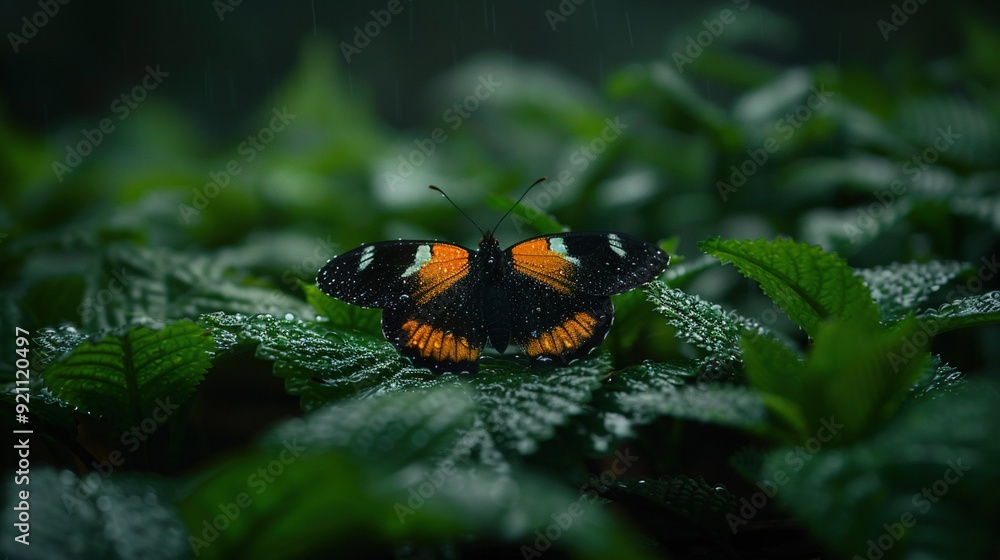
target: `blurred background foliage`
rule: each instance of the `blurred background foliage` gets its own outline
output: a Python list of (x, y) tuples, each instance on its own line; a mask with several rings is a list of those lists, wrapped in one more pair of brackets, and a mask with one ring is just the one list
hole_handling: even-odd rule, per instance
[[(902, 3), (682, 2), (418, 3), (400, 0), (401, 9), (354, 53), (348, 46), (388, 3), (276, 3), (264, 6), (218, 2), (65, 4), (25, 42), (0, 53), (0, 240), (3, 329), (61, 327), (47, 337), (51, 359), (88, 337), (221, 312), (314, 318), (315, 294), (301, 293), (327, 259), (362, 242), (398, 238), (439, 238), (474, 246), (479, 232), (426, 185), (439, 185), (485, 229), (540, 175), (550, 177), (497, 232), (503, 245), (559, 229), (625, 231), (653, 241), (672, 239), (676, 286), (751, 317), (764, 317), (773, 305), (752, 282), (705, 260), (697, 244), (706, 238), (790, 238), (836, 252), (855, 268), (935, 261), (973, 295), (996, 289), (1000, 278), (983, 276), (1000, 249), (1000, 31), (992, 2)], [(215, 414), (194, 405), (196, 424), (211, 432), (198, 452), (156, 472), (190, 472), (199, 461), (250, 441), (298, 408), (277, 384), (252, 376), (267, 368), (234, 358), (202, 392), (214, 397)], [(608, 344), (617, 366), (692, 356), (666, 325), (651, 326), (641, 293), (619, 300), (620, 315)], [(997, 325), (935, 337), (934, 352), (967, 374), (997, 378)], [(448, 536), (511, 523), (501, 508), (477, 512), (457, 493), (438, 504), (443, 522), (402, 536)], [(372, 456), (341, 453), (312, 459), (294, 490), (324, 471), (352, 472)], [(633, 494), (658, 504), (673, 491), (713, 496), (703, 481), (678, 477)], [(0, 8), (8, 32), (19, 33), (41, 4), (11, 1)], [(511, 466), (529, 496), (538, 472), (557, 473), (566, 461), (551, 453), (530, 468)], [(672, 473), (718, 472), (719, 457), (662, 460)], [(379, 492), (343, 487), (309, 508), (346, 507)], [(204, 492), (178, 505), (183, 512), (235, 490), (198, 474)], [(117, 99), (133, 94), (153, 68), (163, 75), (126, 113)], [(407, 463), (399, 458), (366, 478), (376, 489)], [(281, 336), (308, 334), (290, 328), (269, 334), (269, 358), (280, 364)], [(806, 335), (782, 316), (770, 327), (805, 345)], [(391, 525), (374, 504), (358, 516), (371, 526)], [(351, 316), (342, 323), (371, 331), (371, 318)], [(592, 544), (584, 536), (569, 548), (584, 557)], [(66, 427), (65, 411), (53, 406), (49, 422)], [(113, 498), (131, 483), (127, 479), (102, 489)], [(262, 536), (261, 555), (282, 543), (279, 529), (273, 542)], [(941, 290), (927, 306), (955, 299), (955, 291)], [(551, 509), (529, 503), (524, 511), (543, 519)], [(593, 550), (617, 550), (627, 531)], [(242, 457), (246, 464), (265, 460), (257, 449)], [(251, 416), (242, 427), (225, 418), (235, 414)], [(446, 396), (461, 409), (465, 394)], [(710, 426), (706, 435), (733, 441)], [(799, 512), (804, 520), (826, 511)]]

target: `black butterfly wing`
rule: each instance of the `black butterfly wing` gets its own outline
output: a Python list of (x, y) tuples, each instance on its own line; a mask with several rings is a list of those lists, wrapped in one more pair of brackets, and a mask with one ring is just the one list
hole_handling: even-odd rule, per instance
[(365, 244), (328, 262), (318, 273), (317, 285), (327, 294), (347, 302), (364, 307), (383, 308), (382, 329), (386, 338), (418, 367), (427, 367), (435, 371), (475, 371), (478, 358), (485, 341), (481, 304), (476, 296), (478, 279), (471, 269), (470, 252), (460, 246), (432, 241), (395, 241)]
[(668, 265), (669, 257), (663, 251), (651, 244), (624, 233), (587, 233), (548, 234), (511, 246), (505, 253), (508, 264), (505, 285), (511, 311), (511, 337), (532, 360), (567, 362), (587, 354), (604, 340), (613, 322), (614, 309), (609, 296), (635, 288), (655, 277)]

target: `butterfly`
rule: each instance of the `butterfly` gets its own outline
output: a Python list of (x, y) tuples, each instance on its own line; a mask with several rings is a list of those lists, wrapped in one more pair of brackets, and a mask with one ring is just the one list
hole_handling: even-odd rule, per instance
[[(533, 237), (502, 250), (493, 230), (482, 232), (477, 251), (439, 241), (402, 240), (367, 243), (331, 259), (318, 271), (317, 286), (326, 294), (361, 307), (382, 309), (381, 327), (385, 338), (417, 367), (425, 367), (436, 373), (477, 373), (478, 361), (487, 343), (502, 355), (512, 341), (534, 362), (568, 363), (589, 353), (605, 339), (613, 322), (614, 309), (610, 296), (632, 290), (659, 275), (669, 263), (669, 256), (655, 245), (621, 232), (569, 232)], [(519, 201), (545, 176), (529, 186)], [(443, 190), (430, 186), (449, 199)]]

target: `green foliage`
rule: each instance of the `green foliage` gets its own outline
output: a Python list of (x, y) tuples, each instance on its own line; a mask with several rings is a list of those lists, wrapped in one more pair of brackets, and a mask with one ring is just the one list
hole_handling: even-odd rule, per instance
[(998, 490), (1000, 446), (991, 428), (999, 421), (995, 384), (976, 384), (949, 398), (922, 401), (904, 410), (877, 435), (854, 445), (818, 452), (808, 460), (795, 460), (795, 453), (781, 447), (770, 453), (761, 472), (762, 479), (775, 480), (778, 472), (793, 473), (779, 491), (778, 499), (843, 557), (865, 556), (873, 545), (887, 552), (886, 558), (907, 558), (919, 554), (929, 558), (982, 557), (990, 546), (990, 531), (999, 509), (995, 500), (983, 500), (980, 495)]
[[(383, 123), (369, 85), (342, 65), (336, 40), (307, 41), (296, 66), (232, 137), (213, 144), (180, 108), (150, 99), (78, 167), (58, 180), (49, 171), (63, 139), (76, 136), (80, 123), (54, 123), (46, 138), (20, 131), (0, 111), (0, 287), (0, 323), (30, 331), (24, 359), (10, 335), (1, 338), (5, 426), (15, 430), (18, 405), (30, 407), (32, 546), (40, 557), (108, 558), (261, 557), (527, 557), (550, 550), (572, 558), (771, 557), (802, 532), (808, 557), (866, 556), (873, 541), (888, 558), (978, 558), (994, 550), (999, 480), (996, 332), (1000, 315), (995, 262), (1000, 128), (995, 94), (1000, 33), (976, 19), (959, 23), (966, 49), (927, 64), (902, 53), (881, 70), (828, 64), (784, 68), (738, 49), (747, 44), (778, 50), (795, 48), (798, 25), (782, 15), (753, 4), (698, 58), (680, 65), (672, 55), (704, 28), (700, 17), (666, 35), (664, 57), (601, 72), (604, 91), (503, 54), (464, 60), (429, 83), (418, 130), (396, 133)], [(360, 309), (327, 296), (313, 283), (319, 266), (360, 242), (400, 238), (441, 238), (472, 245), (476, 232), (425, 184), (438, 183), (480, 223), (491, 227), (539, 173), (550, 177), (519, 203), (500, 227), (505, 246), (536, 234), (573, 230), (624, 230), (661, 244), (673, 257), (667, 272), (641, 290), (615, 296), (616, 324), (596, 353), (562, 367), (531, 366), (522, 356), (485, 355), (476, 376), (438, 375), (414, 367), (382, 337), (379, 310)], [(485, 75), (504, 84), (411, 173), (400, 174), (400, 163), (454, 101), (465, 99)], [(238, 150), (245, 132), (268, 122), (277, 110), (295, 116), (251, 162)], [(205, 185), (235, 158), (242, 169), (211, 197)], [(165, 401), (177, 409), (167, 431), (145, 429)], [(5, 526), (12, 526), (16, 485), (5, 485)], [(15, 383), (16, 359), (31, 360), (30, 381)], [(7, 539), (3, 551), (14, 558), (24, 551)], [(601, 153), (582, 155), (600, 139)], [(607, 127), (625, 125), (612, 141)]]
[(865, 284), (842, 259), (815, 246), (811, 246), (789, 240), (763, 241), (740, 241), (715, 238), (700, 243), (701, 249), (723, 261), (735, 264), (743, 274), (759, 282), (764, 292), (782, 308), (790, 318), (812, 336), (816, 336), (822, 322), (833, 320), (856, 321), (861, 325), (873, 324), (879, 320), (878, 311)]
[(172, 412), (174, 406), (187, 401), (209, 368), (213, 340), (203, 328), (189, 321), (180, 321), (157, 331), (144, 327), (134, 327), (121, 336), (109, 336), (98, 342), (84, 342), (65, 358), (54, 363), (46, 370), (44, 378), (46, 385), (56, 397), (88, 414), (105, 418), (120, 432), (151, 418), (155, 409), (163, 409), (167, 413)]

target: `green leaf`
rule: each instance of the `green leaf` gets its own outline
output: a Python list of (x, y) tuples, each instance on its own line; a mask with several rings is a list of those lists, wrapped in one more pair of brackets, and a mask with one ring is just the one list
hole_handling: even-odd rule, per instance
[(667, 317), (667, 322), (677, 329), (677, 337), (707, 352), (710, 360), (721, 362), (739, 362), (741, 358), (739, 340), (745, 330), (757, 331), (762, 328), (754, 322), (733, 313), (726, 313), (719, 305), (706, 302), (697, 296), (668, 287), (660, 281), (655, 281), (646, 285), (645, 289), (651, 302), (656, 306), (656, 310)]
[[(738, 428), (751, 432), (763, 432), (767, 427), (765, 406), (759, 395), (744, 386), (720, 383), (699, 382), (693, 383), (687, 382), (698, 373), (695, 367), (665, 363), (646, 363), (626, 368), (616, 373), (607, 389), (611, 405), (608, 421), (617, 424), (616, 431), (630, 430), (632, 424), (644, 424), (665, 416)], [(627, 423), (623, 427), (622, 418)]]
[(951, 394), (965, 385), (967, 380), (964, 374), (949, 364), (943, 362), (940, 356), (932, 355), (931, 362), (910, 389), (911, 396), (918, 399), (927, 398), (937, 398), (947, 394)]
[(189, 321), (180, 321), (157, 331), (144, 327), (134, 327), (121, 336), (109, 336), (98, 342), (84, 342), (69, 355), (51, 365), (44, 373), (45, 384), (56, 397), (88, 414), (108, 419), (115, 428), (122, 430), (138, 425), (158, 408), (170, 409), (186, 402), (209, 368), (214, 344), (213, 339), (205, 329)]
[(475, 391), (474, 395), (486, 428), (493, 436), (498, 446), (523, 454), (530, 454), (536, 451), (540, 442), (550, 439), (555, 433), (555, 428), (568, 422), (571, 417), (582, 413), (592, 394), (612, 369), (610, 362), (606, 355), (598, 355), (558, 368), (536, 368), (532, 371), (518, 370), (494, 372), (487, 370), (469, 380), (469, 386)]
[(764, 292), (784, 310), (787, 315), (811, 336), (815, 336), (821, 323), (832, 319), (855, 320), (860, 324), (876, 324), (879, 319), (878, 310), (864, 281), (837, 255), (825, 252), (819, 247), (782, 239), (771, 241), (762, 240), (754, 241), (725, 240), (713, 238), (699, 243), (701, 249), (725, 262), (732, 262), (745, 275), (759, 282)]
[[(300, 397), (304, 410), (312, 410), (336, 399), (356, 395), (369, 397), (400, 392), (417, 391), (458, 383), (462, 376), (432, 374), (428, 370), (411, 367), (386, 340), (335, 329), (324, 323), (314, 323), (263, 316), (252, 317), (237, 325), (223, 325), (224, 316), (202, 316), (207, 323), (235, 333), (238, 343), (256, 343), (256, 357), (275, 361), (274, 374), (285, 379), (287, 392)], [(527, 368), (510, 360), (483, 358), (480, 373), (465, 381), (477, 406), (477, 420), (486, 432), (479, 435), (490, 440), (484, 444), (521, 454), (530, 454), (536, 450), (539, 442), (551, 438), (556, 428), (581, 412), (600, 382), (613, 368), (604, 355), (580, 360), (561, 368), (540, 367)]]
[[(168, 486), (159, 481), (131, 476), (102, 477), (97, 472), (81, 478), (72, 471), (40, 466), (30, 470), (30, 548), (14, 541), (13, 529), (5, 530), (5, 537), (0, 545), (0, 553), (10, 558), (70, 558), (90, 560), (141, 558), (171, 560), (188, 557), (191, 551), (185, 539), (187, 531), (171, 504), (173, 496)], [(12, 528), (16, 513), (14, 508), (20, 501), (16, 494), (26, 488), (14, 484), (14, 476), (5, 485), (4, 523)]]
[(805, 393), (804, 385), (807, 375), (805, 362), (794, 352), (781, 342), (762, 336), (746, 336), (739, 342), (743, 352), (745, 370), (748, 382), (761, 396), (768, 409), (780, 422), (776, 426), (785, 433), (800, 434), (809, 432), (809, 422), (804, 416), (804, 399), (809, 398)]
[[(991, 531), (1000, 509), (993, 497), (1000, 489), (1000, 440), (996, 437), (995, 426), (1000, 425), (1000, 408), (997, 404), (998, 387), (994, 384), (971, 383), (956, 394), (915, 402), (872, 438), (849, 447), (827, 448), (819, 441), (807, 448), (774, 450), (762, 470), (763, 478), (777, 482), (777, 499), (841, 557), (872, 557), (886, 553), (886, 558), (980, 558), (996, 543)], [(873, 543), (882, 549), (870, 552)]]
[(261, 446), (279, 449), (290, 442), (308, 449), (313, 453), (333, 449), (350, 453), (365, 461), (402, 468), (409, 464), (438, 458), (453, 449), (460, 434), (471, 427), (475, 418), (476, 407), (467, 390), (457, 383), (424, 390), (389, 394), (332, 403), (312, 411), (303, 418), (287, 421), (276, 427), (262, 438)]
[(307, 322), (296, 319), (280, 319), (267, 314), (250, 317), (238, 315), (211, 314), (201, 316), (201, 321), (214, 331), (231, 338), (233, 346), (247, 346), (255, 348), (257, 358), (274, 361), (274, 374), (285, 380), (286, 392), (299, 397), (302, 408), (309, 411), (338, 398), (390, 390), (420, 389), (442, 384), (442, 376), (435, 376), (428, 371), (411, 367), (384, 338), (338, 329), (326, 323)]
[(932, 261), (925, 263), (895, 263), (887, 266), (856, 270), (857, 274), (862, 277), (869, 288), (884, 321), (889, 321), (901, 318), (909, 312), (914, 311), (928, 300), (933, 293), (965, 271), (970, 270), (970, 265), (953, 261)]
[(828, 424), (834, 422), (845, 425), (838, 433), (838, 442), (852, 441), (876, 429), (892, 413), (927, 366), (929, 356), (926, 349), (929, 338), (919, 330), (916, 321), (910, 317), (891, 328), (841, 321), (821, 325), (808, 358), (803, 362), (793, 353), (779, 343), (760, 337), (747, 337), (743, 341), (747, 377), (754, 388), (761, 392), (768, 408), (785, 423), (777, 426), (792, 442), (801, 443), (812, 439)]
[(332, 326), (355, 329), (363, 333), (375, 336), (381, 335), (381, 311), (377, 309), (367, 309), (341, 301), (326, 294), (317, 286), (313, 283), (307, 283), (300, 280), (299, 285), (305, 294), (307, 303), (311, 305), (318, 315), (327, 319)]
[(985, 294), (967, 297), (942, 305), (936, 310), (924, 311), (917, 316), (923, 330), (933, 335), (966, 327), (1000, 323), (1000, 291), (994, 291)]

